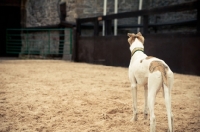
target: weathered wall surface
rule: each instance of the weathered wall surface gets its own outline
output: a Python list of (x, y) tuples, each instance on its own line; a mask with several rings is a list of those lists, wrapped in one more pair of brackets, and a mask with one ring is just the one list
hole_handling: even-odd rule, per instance
[[(168, 13), (157, 15), (150, 16), (150, 23), (152, 24), (157, 23), (161, 23), (174, 22), (185, 21), (193, 19), (196, 19), (197, 13), (197, 11), (195, 10), (190, 10), (192, 11), (175, 12)], [(143, 7), (148, 9), (162, 7), (167, 6), (180, 4), (182, 3), (196, 1), (194, 0), (146, 0), (148, 1), (144, 1), (144, 3)], [(172, 27), (166, 26), (167, 27), (162, 27), (158, 28), (157, 32), (159, 33), (168, 32), (194, 32), (196, 31), (196, 27), (194, 26), (189, 27), (181, 26)], [(152, 32), (151, 29), (150, 31)]]
[(59, 32), (57, 31), (53, 31), (49, 32), (37, 32), (33, 33), (23, 34), (24, 38), (24, 41), (22, 41), (22, 47), (21, 54), (38, 54), (44, 56), (50, 54), (58, 54), (59, 50)]
[[(102, 15), (103, 13), (103, 0), (75, 0), (77, 1), (77, 7), (76, 5), (78, 17), (81, 18), (96, 16)], [(143, 0), (143, 9), (148, 9), (166, 6), (174, 5), (183, 3), (188, 2), (195, 1), (193, 0)], [(190, 11), (192, 12), (188, 12), (174, 13), (167, 13), (162, 16), (159, 20), (158, 22), (164, 22), (171, 21), (192, 19), (196, 17), (196, 12), (194, 11)], [(118, 12), (124, 12), (138, 10), (139, 6), (139, 0), (119, 0), (118, 3)], [(113, 14), (114, 12), (114, 0), (108, 0), (107, 7), (107, 14)]]
[[(95, 1), (87, 0), (77, 0), (77, 13), (79, 18), (86, 17), (97, 16), (102, 15), (103, 11), (103, 0), (93, 0)], [(191, 19), (195, 19), (197, 14), (197, 13), (196, 9), (192, 11), (188, 11), (173, 13), (167, 13), (159, 15), (154, 15), (149, 17), (150, 21), (151, 24), (158, 23), (174, 22), (190, 20)], [(148, 9), (161, 7), (184, 3), (186, 2), (195, 1), (193, 0), (143, 0), (143, 9)], [(124, 12), (138, 10), (139, 4), (139, 0), (119, 0), (118, 7), (118, 12)], [(159, 32), (184, 32), (195, 32), (197, 28), (193, 27), (189, 27), (179, 26), (177, 27), (162, 27), (157, 30)], [(125, 18), (127, 19), (122, 19), (118, 20), (118, 24), (121, 25), (130, 25), (137, 24), (137, 18)], [(107, 7), (107, 14), (113, 14), (114, 12), (114, 0), (108, 0)], [(129, 31), (135, 31), (130, 29), (125, 29)], [(154, 32), (151, 28), (149, 32)]]
[(67, 15), (65, 20), (69, 23), (75, 24), (76, 18), (78, 17), (77, 12), (77, 0), (61, 0), (65, 2), (66, 2), (66, 13)]
[[(90, 17), (99, 16), (103, 15), (103, 0), (27, 0), (25, 5), (26, 13), (26, 21), (25, 23), (26, 27), (33, 27), (53, 25), (60, 23), (60, 3), (66, 3), (66, 19), (65, 17), (66, 22), (74, 24), (76, 23), (76, 18), (83, 18)], [(150, 23), (157, 23), (174, 22), (195, 19), (197, 14), (196, 10), (192, 10), (194, 11), (190, 11), (175, 13), (166, 13), (166, 14), (150, 16)], [(186, 2), (195, 1), (193, 0), (143, 0), (143, 9), (148, 9), (153, 8), (173, 5), (182, 3)], [(138, 10), (139, 0), (118, 0), (118, 12), (124, 12)], [(176, 28), (172, 27), (163, 27), (158, 29), (158, 32), (195, 32), (197, 28), (193, 27), (183, 27), (181, 26)], [(117, 20), (119, 25), (130, 25), (137, 24), (137, 18), (128, 18), (124, 19)], [(107, 5), (107, 14), (114, 14), (114, 0), (108, 0)], [(126, 29), (117, 31), (120, 34), (125, 34), (128, 32), (136, 32), (136, 29)], [(46, 47), (45, 43), (39, 43), (40, 47), (44, 47), (42, 52), (40, 49), (40, 55), (44, 51), (46, 51)], [(81, 34), (92, 35), (92, 31), (83, 31)], [(55, 48), (55, 46), (60, 44), (53, 43), (55, 44), (50, 44), (50, 48)], [(38, 36), (42, 37), (41, 33), (36, 33)], [(148, 30), (152, 33), (154, 32), (152, 29)], [(64, 50), (70, 50), (66, 46)], [(33, 45), (33, 50), (37, 50), (36, 49)], [(44, 40), (45, 38), (39, 38)]]
[[(160, 17), (157, 21), (158, 23), (161, 22), (178, 21), (182, 20), (195, 19), (196, 17), (196, 13), (197, 13), (194, 9), (193, 11), (189, 11), (179, 12), (168, 13), (161, 15), (156, 15)], [(155, 8), (167, 6), (180, 4), (182, 3), (196, 1), (194, 0), (148, 0), (148, 2), (147, 0), (145, 4), (144, 2), (144, 6), (147, 8)]]
[[(61, 49), (61, 51), (64, 53), (60, 53), (60, 37), (60, 32), (55, 30), (51, 31), (41, 31), (29, 33), (24, 35), (24, 37), (22, 41), (22, 44), (21, 55), (26, 54), (37, 54), (43, 57), (47, 55), (53, 55), (64, 54), (65, 58), (67, 57), (70, 59), (68, 56), (70, 52), (70, 42), (69, 37), (70, 32), (67, 28), (64, 32), (64, 36), (63, 49)], [(55, 25), (60, 23), (60, 4), (67, 1), (63, 0), (27, 0), (25, 5), (26, 13), (26, 21), (25, 23), (26, 27), (37, 27), (42, 26)], [(66, 19), (68, 21), (75, 21), (75, 17), (74, 15), (69, 17), (67, 15)], [(69, 8), (69, 6), (73, 6), (73, 2), (68, 2), (68, 8), (67, 12), (69, 15), (71, 10), (68, 9), (72, 9), (74, 8)]]
[[(77, 13), (80, 18), (85, 17), (89, 17), (94, 16), (103, 15), (103, 4), (104, 0), (77, 0)], [(124, 12), (136, 10), (138, 9), (139, 1), (137, 0), (119, 0), (118, 3), (118, 12)], [(108, 0), (107, 3), (107, 14), (113, 14), (114, 12), (114, 0)]]
[(60, 22), (59, 15), (59, 0), (27, 0), (26, 5), (26, 18), (27, 16), (26, 23), (26, 27), (30, 27), (45, 26), (49, 25), (58, 24)]
[[(39, 55), (42, 57), (44, 57), (48, 55), (63, 55), (63, 57), (70, 59), (71, 56), (69, 56), (71, 51), (70, 44), (70, 33), (71, 33), (69, 29), (66, 29), (61, 31), (65, 34), (60, 34), (60, 31), (55, 30), (51, 31), (50, 30), (44, 31), (33, 32), (23, 33), (22, 36), (23, 36), (22, 41), (21, 55)], [(63, 36), (62, 44), (61, 46), (60, 40), (60, 36)]]
[[(76, 20), (76, 18), (83, 18), (103, 15), (103, 4), (104, 0), (36, 0), (38, 1), (32, 0), (27, 0), (26, 5), (26, 10), (27, 14), (26, 25), (28, 27), (43, 26), (57, 24), (60, 22), (59, 13), (59, 4), (65, 2), (66, 4), (66, 14), (67, 14), (65, 19), (67, 22), (75, 24)], [(186, 20), (195, 19), (197, 14), (196, 10), (192, 11), (188, 11), (175, 13), (166, 13), (166, 14), (150, 16), (150, 23), (160, 23), (182, 21)], [(173, 5), (187, 2), (194, 1), (195, 0), (143, 0), (143, 9), (148, 9), (153, 8)], [(139, 0), (119, 0), (118, 3), (118, 12), (124, 12), (138, 10), (139, 4)], [(127, 19), (122, 19), (118, 20), (118, 24), (121, 25), (127, 25), (136, 24), (137, 22), (137, 18), (125, 18)], [(114, 12), (114, 0), (108, 0), (107, 5), (107, 14), (113, 14)]]

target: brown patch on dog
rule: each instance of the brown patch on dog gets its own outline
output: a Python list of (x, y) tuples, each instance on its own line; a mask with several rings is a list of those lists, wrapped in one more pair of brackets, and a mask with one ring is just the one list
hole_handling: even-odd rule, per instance
[(168, 86), (167, 79), (167, 74), (166, 73), (168, 69), (168, 67), (164, 65), (161, 61), (152, 61), (149, 68), (149, 71), (152, 73), (156, 71), (160, 71), (162, 75), (163, 83), (167, 86)]
[[(145, 58), (147, 60), (153, 58), (156, 58), (152, 56), (148, 56)], [(143, 60), (145, 60), (143, 59), (139, 62), (142, 63)]]
[(135, 41), (135, 36), (134, 38), (135, 34), (133, 33), (128, 33), (129, 39), (128, 37), (128, 41), (130, 45)]
[(147, 60), (155, 57), (151, 56), (147, 56), (145, 59)]
[(131, 36), (129, 36), (128, 41), (130, 45), (135, 41), (135, 37), (134, 36), (135, 34)]
[(138, 40), (142, 42), (143, 45), (144, 43), (144, 38), (140, 32), (139, 32), (135, 35), (136, 37), (136, 38), (140, 39)]
[(140, 32), (136, 33), (138, 34), (130, 33), (126, 34), (129, 36), (128, 41), (130, 45), (134, 42), (136, 38), (144, 44), (144, 38)]

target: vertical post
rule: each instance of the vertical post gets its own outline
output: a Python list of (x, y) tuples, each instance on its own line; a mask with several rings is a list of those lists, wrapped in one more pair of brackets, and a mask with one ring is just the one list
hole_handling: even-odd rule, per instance
[(72, 60), (75, 61), (76, 61), (76, 29), (72, 27), (71, 30), (72, 28)]
[(26, 20), (26, 10), (25, 6), (26, 4), (26, 0), (21, 0), (21, 12), (20, 10), (21, 14), (21, 27), (24, 28), (26, 27), (26, 22), (25, 24)]
[(6, 29), (6, 54), (8, 50), (8, 29)]
[[(116, 37), (117, 33), (117, 19), (114, 19), (114, 34)], [(118, 11), (118, 0), (115, 0), (115, 7), (114, 12), (117, 13)]]
[(60, 3), (60, 21), (65, 21), (66, 15), (66, 3), (64, 2), (62, 3)]
[(79, 19), (76, 19), (77, 28), (76, 31), (78, 36), (82, 35), (81, 34), (81, 24)]
[(111, 35), (112, 31), (112, 20), (105, 20), (105, 35)]
[(94, 22), (94, 36), (98, 36), (99, 34), (99, 22), (97, 18)]
[[(104, 5), (103, 9), (104, 9), (103, 15), (105, 16), (107, 11), (107, 0), (104, 0)], [(102, 36), (105, 36), (105, 21), (103, 21), (102, 32)]]
[(144, 34), (148, 34), (148, 26), (149, 22), (148, 17), (149, 19), (148, 15), (144, 15), (143, 18), (143, 32)]
[[(139, 0), (139, 10), (143, 9), (142, 8), (142, 6), (143, 0)], [(138, 16), (138, 25), (142, 24), (141, 23), (141, 16)], [(140, 30), (140, 28), (137, 28), (137, 32), (141, 31)]]
[(60, 30), (59, 31), (59, 56), (62, 56), (64, 53), (64, 43), (65, 35), (64, 37), (65, 33), (65, 31), (66, 30), (62, 29)]
[(70, 55), (72, 55), (72, 32), (73, 34), (72, 28), (70, 28)]
[(29, 35), (27, 30), (26, 33), (26, 38), (27, 50), (27, 54), (29, 54), (29, 44), (28, 37)]
[(200, 0), (196, 1), (198, 2), (197, 5), (197, 33), (200, 34)]
[(48, 30), (48, 41), (49, 45), (48, 52), (48, 56), (50, 53), (50, 30)]
[(77, 27), (76, 27), (72, 30), (74, 30), (73, 35), (73, 41), (74, 39), (73, 44), (74, 44), (73, 47), (73, 56), (72, 56), (74, 61), (77, 62), (78, 62), (78, 52), (79, 54), (78, 49), (78, 45), (79, 47), (78, 42), (79, 42), (78, 39), (79, 41), (79, 36), (77, 34)]

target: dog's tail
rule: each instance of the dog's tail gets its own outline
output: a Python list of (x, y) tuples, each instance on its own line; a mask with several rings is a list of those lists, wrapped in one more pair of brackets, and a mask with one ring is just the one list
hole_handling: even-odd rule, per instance
[(163, 97), (165, 97), (164, 86), (165, 88), (165, 86), (169, 88), (168, 78), (167, 73), (168, 67), (165, 66), (163, 72), (161, 72), (162, 76), (163, 83), (162, 84), (163, 93)]

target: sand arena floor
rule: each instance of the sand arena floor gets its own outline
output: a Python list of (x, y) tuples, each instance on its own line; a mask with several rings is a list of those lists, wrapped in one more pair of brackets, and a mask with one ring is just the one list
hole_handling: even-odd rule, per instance
[[(106, 66), (70, 62), (59, 60), (0, 60), (0, 132), (36, 132), (34, 131), (43, 132), (132, 132), (149, 132), (149, 119), (144, 121), (143, 114), (144, 99), (143, 92), (143, 87), (138, 87), (138, 121), (134, 122), (129, 121), (132, 117), (132, 98), (129, 80), (128, 79), (128, 69), (126, 68)], [(175, 74), (175, 78), (174, 87), (172, 91), (172, 105), (174, 117), (174, 122), (175, 132), (200, 132), (200, 77), (198, 76)], [(156, 97), (155, 112), (158, 132), (167, 132), (167, 119), (165, 106), (161, 90)]]

